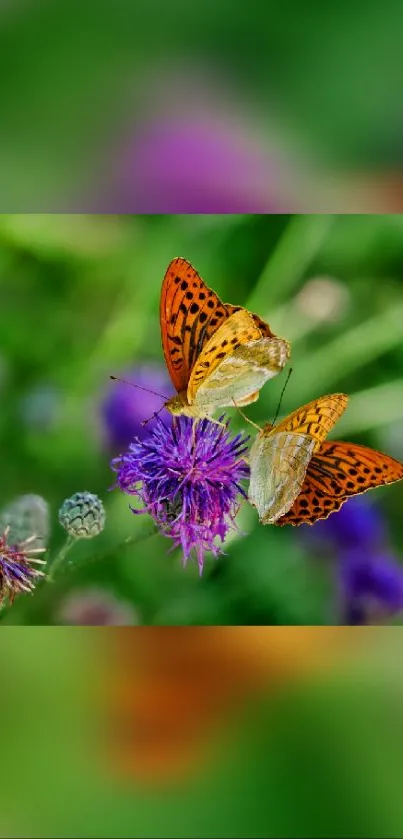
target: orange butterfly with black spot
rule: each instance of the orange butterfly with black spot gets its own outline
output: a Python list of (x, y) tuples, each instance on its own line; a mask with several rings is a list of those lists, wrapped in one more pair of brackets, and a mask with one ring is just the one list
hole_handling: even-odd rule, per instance
[(311, 458), (318, 449), (347, 406), (348, 398), (343, 392), (321, 397), (298, 409), (274, 426), (268, 422), (259, 432), (252, 445), (249, 457), (250, 468), (249, 501), (258, 511), (260, 522), (264, 524), (274, 523), (289, 511), (300, 493)]
[[(288, 433), (288, 438), (302, 436), (312, 439), (312, 446), (303, 464), (303, 472), (300, 477), (299, 490), (288, 510), (271, 523), (281, 526), (288, 524), (296, 526), (306, 523), (311, 525), (337, 511), (351, 497), (382, 485), (390, 484), (403, 479), (403, 464), (390, 456), (362, 445), (346, 442), (325, 440), (326, 433), (330, 430), (328, 418), (323, 425), (318, 407), (323, 411), (323, 406), (332, 406), (333, 413), (330, 422), (332, 426), (346, 406), (348, 400), (341, 394), (333, 394), (310, 403), (292, 414), (289, 420), (294, 421), (287, 425), (287, 420), (283, 421), (282, 426)], [(310, 421), (306, 426), (307, 416)]]
[(287, 341), (273, 334), (268, 324), (244, 308), (226, 304), (209, 288), (189, 262), (182, 258), (176, 258), (169, 265), (163, 282), (160, 305), (160, 320), (162, 343), (167, 367), (177, 394), (164, 405), (173, 414), (181, 414), (197, 418), (209, 416), (218, 408), (236, 405), (244, 406), (257, 400), (262, 386), (282, 370), (290, 356), (290, 346)]

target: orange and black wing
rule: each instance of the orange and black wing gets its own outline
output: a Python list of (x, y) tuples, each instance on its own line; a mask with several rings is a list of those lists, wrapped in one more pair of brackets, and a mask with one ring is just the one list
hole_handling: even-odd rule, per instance
[(301, 491), (291, 509), (275, 523), (281, 526), (287, 524), (298, 525), (304, 523), (313, 524), (320, 519), (326, 518), (333, 512), (337, 511), (348, 498), (382, 485), (393, 483), (403, 479), (403, 464), (389, 456), (367, 447), (351, 443), (326, 441), (322, 443), (319, 450), (311, 459)]
[(188, 261), (182, 258), (176, 258), (170, 263), (166, 272), (162, 287), (160, 306), (160, 320), (162, 343), (167, 367), (172, 381), (178, 392), (187, 389), (191, 371), (204, 346), (214, 333), (231, 314), (240, 308), (224, 304), (216, 294), (204, 282), (197, 272)]

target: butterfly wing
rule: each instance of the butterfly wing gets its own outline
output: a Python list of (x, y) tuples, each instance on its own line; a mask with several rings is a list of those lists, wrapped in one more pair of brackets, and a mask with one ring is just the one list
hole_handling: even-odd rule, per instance
[(249, 457), (250, 467), (250, 481), (248, 493), (248, 497), (251, 504), (256, 507), (261, 523), (265, 524), (272, 523), (290, 509), (299, 493), (304, 480), (305, 474), (315, 446), (315, 441), (305, 434), (291, 433), (284, 431), (276, 432), (267, 436), (258, 434), (251, 448)]
[(315, 449), (319, 448), (321, 442), (325, 440), (327, 436), (346, 408), (348, 403), (348, 395), (341, 393), (334, 393), (313, 400), (295, 411), (289, 415), (276, 426), (276, 431), (298, 432), (298, 434), (306, 434), (315, 439)]
[[(256, 400), (256, 394), (267, 380), (281, 371), (289, 356), (289, 346), (287, 342), (273, 335), (268, 326), (264, 333), (254, 315), (244, 309), (239, 309), (228, 318), (206, 344), (192, 371), (188, 388), (188, 402), (203, 409), (231, 406), (238, 401), (244, 405)], [(271, 337), (266, 337), (268, 328)]]
[(389, 456), (364, 446), (339, 441), (322, 443), (318, 452), (314, 454), (308, 467), (302, 489), (293, 506), (276, 524), (281, 526), (287, 524), (298, 525), (304, 523), (312, 524), (338, 510), (349, 497), (360, 494), (378, 486), (392, 483), (403, 479), (403, 464)]
[(223, 304), (219, 297), (206, 285), (198, 273), (188, 261), (182, 258), (175, 258), (169, 265), (163, 281), (160, 304), (160, 324), (163, 349), (168, 370), (173, 384), (178, 392), (186, 390), (192, 369), (204, 346), (219, 327), (237, 308)]
[(255, 391), (255, 392), (250, 394), (242, 399), (238, 399), (236, 402), (236, 406), (240, 408), (251, 404), (257, 401), (258, 401), (260, 393), (259, 391)]
[(300, 492), (311, 457), (345, 409), (348, 399), (347, 395), (338, 393), (316, 399), (289, 415), (273, 429), (271, 425), (265, 426), (255, 439), (250, 452), (250, 463), (251, 473), (248, 498), (257, 509), (260, 520), (263, 524), (273, 523), (290, 510)]
[[(291, 346), (289, 342), (276, 336), (271, 330), (269, 325), (256, 314), (250, 313), (255, 327), (259, 330), (261, 337), (251, 345), (240, 345), (235, 351), (234, 355), (238, 370), (233, 371), (234, 378), (239, 379), (237, 383), (237, 397), (235, 401), (237, 406), (242, 407), (258, 401), (260, 389), (265, 382), (279, 373), (290, 358)], [(241, 368), (249, 365), (252, 356), (254, 364), (253, 377), (248, 377), (248, 384), (252, 378), (256, 381), (256, 391), (250, 393), (245, 396), (241, 396), (242, 388), (242, 379), (245, 372)], [(227, 306), (231, 313), (238, 312), (240, 308)], [(229, 358), (224, 364), (229, 366), (227, 372), (231, 375), (230, 367), (231, 362)], [(226, 371), (226, 367), (219, 368), (221, 372)]]

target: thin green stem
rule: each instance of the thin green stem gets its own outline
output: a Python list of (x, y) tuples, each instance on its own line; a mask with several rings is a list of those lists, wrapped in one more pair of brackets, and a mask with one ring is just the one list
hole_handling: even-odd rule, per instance
[(63, 562), (66, 556), (77, 540), (74, 536), (69, 535), (66, 541), (59, 552), (56, 556), (51, 565), (50, 570), (46, 578), (49, 583), (54, 580), (55, 573), (60, 566)]
[(96, 561), (102, 562), (110, 557), (113, 558), (116, 554), (116, 552), (123, 550), (132, 545), (137, 544), (159, 533), (159, 528), (154, 524), (142, 533), (138, 533), (131, 536), (126, 537), (126, 539), (109, 549), (99, 556), (95, 555), (88, 557), (84, 560), (86, 564)]
[(274, 307), (291, 297), (298, 284), (316, 257), (336, 220), (333, 215), (296, 215), (292, 217), (274, 251), (270, 255), (264, 268), (247, 303), (248, 309), (260, 312), (261, 316), (268, 316)]
[[(80, 558), (79, 563), (80, 568), (83, 564), (87, 565), (94, 562), (103, 562), (110, 557), (113, 558), (116, 554), (116, 552), (121, 551), (132, 545), (139, 543), (155, 535), (159, 532), (157, 527), (154, 523), (151, 528), (142, 533), (133, 534), (118, 544), (99, 555), (95, 554)], [(72, 545), (68, 539), (65, 545), (55, 559), (51, 566), (51, 570), (50, 574), (47, 578), (48, 581), (53, 580), (55, 565), (59, 567), (66, 555)], [(70, 564), (67, 570), (72, 571), (77, 568), (77, 563)]]

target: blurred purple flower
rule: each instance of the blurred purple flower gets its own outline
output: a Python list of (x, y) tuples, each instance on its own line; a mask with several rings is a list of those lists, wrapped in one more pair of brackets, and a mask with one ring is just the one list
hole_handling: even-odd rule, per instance
[(340, 558), (339, 570), (340, 574), (343, 622), (348, 625), (358, 625), (375, 623), (395, 614), (403, 609), (403, 567), (390, 553), (369, 553), (361, 548), (345, 552)]
[[(106, 446), (113, 452), (121, 451), (129, 446), (135, 436), (142, 440), (155, 423), (154, 419), (144, 427), (141, 422), (148, 419), (162, 407), (164, 400), (159, 396), (143, 391), (124, 383), (117, 381), (111, 381), (100, 406), (100, 411), (103, 434)], [(162, 367), (145, 364), (133, 370), (122, 374), (122, 378), (167, 397), (172, 396), (173, 390), (167, 375)]]
[(315, 542), (339, 551), (343, 551), (356, 548), (366, 548), (370, 550), (385, 544), (387, 536), (386, 529), (382, 515), (378, 507), (364, 497), (356, 497), (348, 500), (337, 513), (332, 515), (327, 519), (317, 522), (314, 527), (307, 531), (306, 536), (311, 542)]
[(130, 626), (139, 624), (138, 617), (135, 611), (128, 602), (120, 600), (110, 593), (101, 589), (91, 589), (74, 591), (68, 595), (61, 605), (58, 615), (58, 620), (64, 624), (83, 626), (102, 626), (106, 625), (117, 626)]
[(403, 568), (387, 549), (388, 539), (387, 528), (380, 509), (374, 504), (362, 496), (350, 499), (338, 512), (327, 519), (319, 522), (307, 533), (306, 538), (315, 549), (329, 549), (334, 556), (340, 591), (340, 601), (338, 605), (339, 620), (346, 625), (360, 625), (381, 622), (403, 609)]
[(195, 422), (187, 417), (174, 417), (172, 425), (167, 427), (158, 416), (156, 425), (143, 441), (135, 440), (129, 447), (129, 451), (112, 461), (112, 467), (117, 473), (117, 484), (123, 492), (137, 496), (143, 503), (143, 509), (132, 511), (136, 513), (148, 512), (164, 534), (172, 539), (175, 546), (182, 546), (184, 564), (194, 550), (202, 574), (205, 551), (216, 556), (223, 551), (217, 541), (223, 543), (230, 528), (234, 526), (240, 498), (246, 496), (240, 482), (248, 477), (249, 471), (243, 458), (247, 450), (247, 439), (241, 433), (232, 439), (228, 431), (228, 423), (224, 426), (205, 419)]
[(106, 198), (108, 211), (131, 212), (139, 209), (143, 213), (196, 213), (283, 212), (280, 197), (278, 165), (270, 153), (262, 147), (262, 141), (249, 136), (230, 121), (216, 116), (204, 108), (195, 113), (187, 113), (149, 122), (132, 137), (120, 156), (122, 161), (113, 185)]

